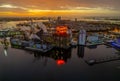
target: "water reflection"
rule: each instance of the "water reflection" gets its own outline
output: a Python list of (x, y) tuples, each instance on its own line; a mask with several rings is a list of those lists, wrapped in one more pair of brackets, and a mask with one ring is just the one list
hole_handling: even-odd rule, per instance
[(5, 46), (4, 49), (4, 55), (7, 56), (8, 56), (8, 51), (7, 53), (8, 47)]
[(8, 56), (8, 52), (7, 52), (9, 44), (7, 38), (4, 38), (3, 44), (4, 46), (4, 55), (7, 56)]
[(85, 47), (83, 46), (78, 46), (78, 53), (77, 54), (80, 59), (80, 57), (83, 58), (84, 56)]
[[(65, 81), (79, 80), (83, 79), (81, 80), (88, 81), (92, 79), (90, 78), (94, 76), (95, 80), (95, 81), (98, 80), (99, 76), (105, 77), (103, 76), (103, 72), (108, 78), (110, 77), (106, 75), (112, 74), (109, 76), (113, 76), (111, 78), (115, 79), (117, 75), (118, 78), (120, 73), (119, 70), (114, 68), (119, 67), (119, 61), (112, 62), (104, 64), (99, 63), (98, 65), (90, 66), (85, 63), (84, 60), (89, 60), (89, 58), (97, 59), (108, 56), (112, 56), (111, 57), (115, 55), (114, 52), (118, 52), (115, 49), (111, 48), (106, 48), (106, 46), (102, 45), (103, 46), (98, 46), (97, 49), (93, 49), (91, 50), (83, 46), (78, 46), (78, 51), (77, 48), (73, 49), (71, 54), (71, 50), (53, 50), (45, 54), (40, 53), (36, 52), (31, 52), (31, 55), (29, 51), (18, 50), (13, 48), (9, 48), (9, 52), (8, 50), (9, 56), (6, 58), (3, 57), (1, 53), (0, 60), (1, 65), (2, 63), (2, 69), (0, 70), (2, 74), (2, 80), (0, 77), (0, 81), (3, 81), (4, 78), (7, 81), (17, 81), (18, 79), (21, 81), (35, 81), (34, 79), (38, 80), (39, 81), (47, 81), (55, 79), (55, 81)], [(107, 72), (105, 72), (106, 70), (107, 68)], [(79, 53), (76, 52), (79, 51)], [(84, 59), (81, 58), (85, 57), (84, 58)], [(77, 57), (79, 56), (80, 58)], [(82, 76), (84, 77), (80, 77), (81, 76)], [(33, 62), (34, 60), (34, 64)], [(65, 76), (65, 80), (64, 78)], [(92, 81), (94, 81), (93, 79)]]
[(91, 46), (87, 46), (87, 48), (92, 49), (96, 49), (97, 47), (97, 45), (89, 45)]
[(31, 54), (34, 54), (34, 58), (35, 56), (34, 62), (43, 58), (44, 58), (44, 66), (46, 66), (48, 61), (48, 58), (51, 58), (55, 60), (57, 65), (59, 66), (64, 64), (67, 63), (68, 59), (72, 58), (71, 57), (71, 49), (67, 50), (59, 50), (55, 49), (57, 50), (53, 50), (49, 52), (45, 53), (34, 52)]

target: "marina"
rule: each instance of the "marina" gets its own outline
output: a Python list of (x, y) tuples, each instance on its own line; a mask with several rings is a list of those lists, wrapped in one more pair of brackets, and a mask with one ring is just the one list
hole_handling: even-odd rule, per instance
[[(0, 31), (1, 43), (2, 44), (3, 44), (7, 41), (9, 41), (9, 46), (16, 48), (18, 48), (30, 50), (47, 52), (47, 50), (49, 50), (53, 48), (58, 49), (68, 49), (72, 47), (72, 46), (75, 47), (81, 45), (85, 46), (89, 48), (93, 48), (99, 45), (108, 45), (108, 44), (114, 48), (118, 47), (119, 50), (119, 43), (117, 46), (117, 43), (113, 42), (108, 42), (117, 40), (120, 36), (118, 33), (119, 33), (119, 27), (115, 27), (120, 25), (116, 24), (112, 24), (108, 22), (89, 21), (84, 20), (80, 21), (64, 20), (61, 19), (61, 17), (56, 18), (58, 19), (52, 21), (52, 19), (47, 21), (47, 20), (42, 21), (42, 22), (38, 20), (34, 20), (20, 21), (20, 23), (17, 21), (16, 20), (14, 24), (13, 20), (11, 24), (11, 26), (16, 26), (11, 29), (9, 27), (5, 28)], [(95, 32), (93, 30), (94, 28), (98, 27), (99, 28), (103, 27), (104, 24), (104, 28), (108, 28), (108, 29), (104, 31), (100, 31), (103, 29), (101, 29)], [(91, 31), (88, 31), (89, 27), (91, 27), (93, 28), (89, 30)], [(80, 30), (77, 32), (73, 32), (77, 30)], [(76, 26), (80, 26), (76, 28), (75, 28)], [(0, 25), (3, 26), (7, 26), (5, 25)], [(54, 24), (51, 23), (55, 22), (54, 23)], [(2, 23), (5, 24), (7, 23)], [(102, 26), (100, 27), (97, 26)], [(74, 31), (73, 29), (74, 26)], [(87, 26), (87, 30), (86, 28)], [(114, 43), (114, 47), (113, 45)], [(106, 26), (108, 27), (105, 27)], [(8, 38), (10, 39), (7, 39)]]
[[(76, 21), (70, 21), (55, 19), (56, 23), (53, 24), (48, 21), (40, 22), (42, 21), (28, 21), (25, 23), (18, 23), (15, 25), (17, 26), (12, 29), (7, 28), (3, 29), (1, 29), (0, 34), (0, 52), (1, 50), (0, 58), (0, 62), (2, 65), (2, 67), (0, 67), (0, 80), (6, 81), (8, 80), (12, 81), (21, 80), (32, 81), (36, 79), (36, 81), (42, 80), (43, 81), (51, 81), (49, 80), (58, 81), (65, 81), (69, 80), (71, 81), (71, 79), (78, 80), (83, 79), (81, 80), (87, 81), (98, 80), (99, 75), (100, 76), (107, 80), (114, 80), (119, 79), (118, 77), (120, 72), (119, 68), (120, 56), (120, 48), (119, 43), (120, 43), (119, 39), (120, 35), (112, 32), (117, 32), (119, 33), (119, 29), (117, 27), (117, 31), (116, 30), (115, 23), (114, 26), (113, 26), (107, 23), (107, 26), (111, 26), (107, 30), (101, 31), (101, 27), (99, 31), (92, 31), (97, 27), (92, 26), (92, 27), (93, 28), (88, 31), (89, 27), (86, 30), (86, 25), (89, 26), (88, 21), (87, 22), (83, 21), (87, 24), (83, 25), (77, 25), (79, 29), (72, 26), (76, 26), (76, 25)], [(83, 22), (78, 21), (77, 24), (82, 24)], [(95, 23), (95, 25), (100, 25), (100, 23), (98, 24)], [(108, 77), (108, 75), (112, 76), (113, 77)], [(113, 71), (111, 73), (111, 70), (115, 70)], [(108, 71), (106, 73), (105, 70), (106, 70)], [(103, 74), (104, 71), (104, 75)]]
[(0, 81), (120, 81), (120, 0), (0, 0)]

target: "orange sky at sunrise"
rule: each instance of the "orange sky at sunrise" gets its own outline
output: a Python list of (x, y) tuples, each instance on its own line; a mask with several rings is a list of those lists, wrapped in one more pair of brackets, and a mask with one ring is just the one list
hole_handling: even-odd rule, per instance
[(27, 1), (23, 0), (0, 0), (0, 16), (69, 16), (67, 15), (72, 16), (119, 16), (120, 12), (119, 4), (120, 2), (119, 0), (96, 0), (98, 1), (92, 0), (25, 0)]

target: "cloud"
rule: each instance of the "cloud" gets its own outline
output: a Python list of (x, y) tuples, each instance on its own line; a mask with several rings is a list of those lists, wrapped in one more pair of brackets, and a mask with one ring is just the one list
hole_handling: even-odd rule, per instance
[(120, 9), (119, 6), (120, 0), (0, 0), (0, 3), (3, 4), (10, 4), (19, 6), (28, 7), (33, 7), (34, 5), (35, 8), (39, 8), (39, 7), (43, 9), (61, 9), (58, 7), (63, 6), (67, 6), (65, 5), (72, 6), (87, 7), (111, 7), (115, 8)]
[(86, 13), (88, 14), (88, 12), (92, 14), (92, 13), (96, 15), (97, 14), (103, 14), (104, 16), (104, 13), (115, 15), (115, 13), (120, 13), (120, 8), (119, 6), (120, 0), (0, 0), (0, 11), (3, 12), (12, 12), (16, 13), (23, 12), (23, 13), (25, 12), (29, 14), (33, 13), (38, 15), (40, 12), (44, 12), (48, 14), (49, 12), (53, 13), (57, 13), (57, 14), (65, 12), (72, 13), (72, 14), (81, 13), (83, 14)]
[(64, 9), (67, 10), (102, 10), (104, 8), (96, 7), (98, 8), (90, 7), (83, 7), (75, 6), (77, 7), (67, 6), (60, 6), (60, 8), (64, 10)]
[(1, 5), (0, 7), (5, 8), (17, 8), (17, 6), (7, 5)]
[(17, 6), (16, 6), (9, 4), (2, 4), (4, 5), (0, 5), (0, 8), (9, 8), (13, 9), (11, 8), (16, 9), (20, 9), (27, 10), (28, 8)]

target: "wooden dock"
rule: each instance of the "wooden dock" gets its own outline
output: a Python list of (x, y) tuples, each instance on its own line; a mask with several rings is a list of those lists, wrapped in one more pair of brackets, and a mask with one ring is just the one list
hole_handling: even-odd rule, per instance
[(89, 65), (91, 65), (103, 63), (113, 61), (120, 60), (120, 55), (116, 56), (106, 57), (98, 59), (86, 60), (85, 62)]

